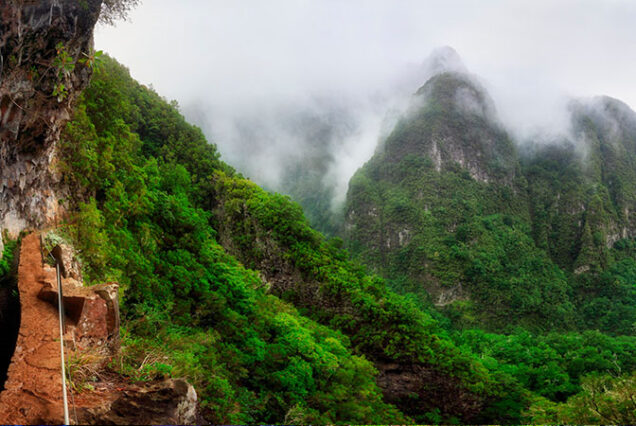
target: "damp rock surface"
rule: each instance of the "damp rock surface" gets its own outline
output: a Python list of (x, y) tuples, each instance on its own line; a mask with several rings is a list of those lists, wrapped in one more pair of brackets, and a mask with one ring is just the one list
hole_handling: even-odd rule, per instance
[(93, 45), (93, 28), (98, 18), (102, 0), (43, 0), (39, 1), (9, 0), (0, 2), (0, 229), (6, 229), (13, 235), (26, 228), (37, 228), (52, 222), (63, 209), (62, 201), (65, 191), (55, 167), (55, 148), (63, 128), (71, 116), (76, 99), (89, 82), (92, 71), (85, 59), (90, 57)]

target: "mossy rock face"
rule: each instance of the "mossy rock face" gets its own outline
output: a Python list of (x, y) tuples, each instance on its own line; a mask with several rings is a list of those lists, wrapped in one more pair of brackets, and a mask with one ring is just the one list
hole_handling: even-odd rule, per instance
[(437, 171), (451, 170), (458, 166), (478, 182), (496, 182), (511, 185), (518, 169), (516, 150), (509, 136), (496, 122), (496, 114), (494, 103), (484, 89), (470, 77), (464, 74), (446, 72), (433, 77), (417, 91), (410, 109), (383, 144), (384, 160), (391, 163), (399, 163), (407, 156), (412, 155), (429, 158)]
[(612, 262), (608, 252), (618, 240), (636, 236), (636, 139), (636, 114), (620, 101), (606, 97), (600, 97), (586, 102), (572, 102), (570, 107), (574, 140), (545, 145), (537, 144), (527, 147), (522, 154), (523, 171), (529, 183), (533, 236), (538, 246), (547, 249), (552, 259), (560, 266), (569, 271), (598, 270), (606, 268)]
[(72, 114), (74, 106), (83, 89), (89, 84), (92, 68), (82, 59), (91, 55), (93, 47), (93, 28), (100, 12), (102, 0), (87, 0), (82, 7), (77, 0), (43, 0), (39, 1), (9, 1), (0, 3), (0, 123), (0, 180), (2, 187), (0, 194), (0, 230), (8, 230), (14, 238), (24, 229), (41, 229), (61, 212), (56, 202), (64, 195), (53, 162), (55, 146), (62, 130)]

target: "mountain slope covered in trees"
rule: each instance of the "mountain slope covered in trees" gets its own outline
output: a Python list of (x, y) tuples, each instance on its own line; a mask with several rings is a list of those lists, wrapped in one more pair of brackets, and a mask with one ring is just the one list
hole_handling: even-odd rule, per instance
[(432, 77), (415, 95), (411, 107), (373, 157), (351, 180), (348, 197), (345, 236), (355, 257), (388, 279), (395, 291), (416, 293), (429, 305), (435, 305), (461, 327), (477, 326), (500, 331), (520, 326), (533, 331), (597, 329), (610, 334), (634, 335), (636, 320), (634, 237), (636, 233), (634, 210), (636, 114), (619, 101), (607, 98), (571, 102), (572, 136), (557, 141), (537, 139), (518, 146), (502, 126), (486, 90), (468, 73), (442, 72)]
[[(63, 230), (79, 249), (89, 281), (117, 280), (122, 286), (123, 339), (122, 360), (111, 367), (137, 380), (166, 375), (185, 376), (196, 386), (205, 417), (213, 423), (300, 423), (495, 422), (518, 423), (535, 419), (587, 419), (582, 402), (591, 397), (584, 378), (593, 373), (601, 380), (627, 381), (602, 376), (634, 371), (636, 340), (633, 336), (612, 337), (597, 331), (578, 332), (577, 294), (583, 303), (612, 297), (627, 300), (617, 292), (588, 299), (583, 293), (603, 290), (598, 281), (581, 281), (578, 293), (573, 294), (569, 274), (535, 244), (528, 207), (528, 189), (514, 145), (503, 131), (489, 122), (491, 110), (487, 100), (458, 77), (448, 76), (473, 102), (468, 120), (458, 114), (450, 128), (471, 127), (477, 139), (487, 138), (490, 144), (479, 147), (480, 159), (493, 166), (484, 173), (472, 166), (473, 155), (438, 145), (439, 167), (435, 159), (400, 151), (397, 133), (431, 132), (424, 124), (413, 131), (404, 121), (385, 144), (389, 154), (395, 141), (395, 155), (372, 171), (369, 165), (353, 179), (350, 192), (363, 200), (370, 230), (364, 231), (358, 222), (351, 245), (358, 258), (376, 267), (386, 280), (351, 260), (340, 239), (328, 239), (309, 227), (300, 207), (287, 197), (266, 192), (221, 161), (215, 147), (183, 119), (176, 107), (133, 80), (125, 68), (106, 56), (99, 64), (61, 140), (59, 166), (73, 195), (65, 201), (72, 214)], [(473, 287), (460, 290), (487, 301), (494, 293), (503, 312), (473, 313), (469, 298), (457, 298), (466, 305), (448, 311), (449, 318), (429, 305), (415, 278), (430, 275), (455, 287), (470, 275)], [(613, 263), (593, 278), (613, 280), (631, 296), (633, 243), (623, 240), (609, 250)], [(373, 252), (377, 231), (398, 230), (394, 242), (411, 250), (401, 259), (383, 251)], [(508, 335), (455, 327), (463, 324), (492, 326), (518, 313), (518, 323), (532, 330), (515, 329)], [(398, 185), (420, 177), (437, 182), (434, 189), (417, 185)], [(439, 109), (423, 113), (444, 122), (444, 100)], [(569, 328), (568, 334), (540, 334), (536, 331)], [(446, 188), (461, 191), (456, 197), (440, 198)], [(455, 165), (446, 158), (463, 158), (468, 168)], [(526, 291), (522, 278), (538, 272)], [(377, 191), (363, 186), (375, 179)], [(517, 281), (508, 282), (511, 272), (520, 276)], [(514, 256), (515, 250), (523, 250), (527, 257)], [(411, 227), (399, 236), (404, 224)], [(389, 213), (396, 223), (385, 220)]]

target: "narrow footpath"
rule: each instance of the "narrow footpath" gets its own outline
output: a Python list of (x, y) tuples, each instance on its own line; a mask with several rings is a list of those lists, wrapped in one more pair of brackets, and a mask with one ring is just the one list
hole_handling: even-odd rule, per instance
[(58, 315), (56, 307), (38, 298), (38, 294), (44, 284), (49, 283), (56, 287), (55, 269), (43, 265), (38, 234), (32, 233), (22, 240), (18, 273), (18, 284), (21, 303), (21, 323), (16, 348), (8, 373), (8, 378), (5, 386), (6, 390), (0, 394), (0, 424), (23, 424), (46, 423), (59, 424), (63, 422), (62, 394)]

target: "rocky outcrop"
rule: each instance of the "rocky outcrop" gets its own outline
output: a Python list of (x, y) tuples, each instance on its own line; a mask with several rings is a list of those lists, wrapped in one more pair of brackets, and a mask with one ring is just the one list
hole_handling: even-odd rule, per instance
[(412, 413), (434, 411), (439, 408), (445, 411), (440, 414), (448, 415), (448, 413), (463, 413), (464, 420), (468, 422), (475, 418), (483, 407), (484, 401), (474, 394), (462, 388), (459, 380), (421, 364), (404, 364), (393, 362), (375, 362), (376, 367), (379, 371), (378, 384), (383, 390), (386, 401), (395, 404), (406, 412)]
[[(64, 284), (63, 303), (65, 308), (67, 332), (73, 333), (73, 342), (80, 349), (86, 348), (107, 346), (111, 347), (112, 351), (116, 351), (119, 338), (119, 321), (118, 284), (112, 283), (87, 287), (83, 287), (72, 282)], [(38, 298), (57, 306), (58, 297), (57, 290), (52, 284), (47, 282), (38, 293)]]
[(198, 424), (205, 422), (198, 414), (197, 395), (193, 386), (183, 379), (169, 379), (161, 381), (146, 383), (142, 385), (132, 385), (120, 392), (107, 397), (98, 407), (82, 408), (76, 413), (79, 424), (120, 425), (158, 424), (175, 424), (179, 425)]
[[(60, 263), (60, 273), (63, 280), (63, 302), (65, 310), (66, 332), (73, 334), (73, 346), (80, 350), (98, 347), (107, 347), (110, 354), (118, 352), (120, 318), (119, 313), (119, 285), (115, 283), (108, 283), (93, 285), (87, 288), (83, 284), (80, 263), (76, 252), (71, 245), (59, 241), (60, 237), (55, 236), (55, 232), (51, 232), (42, 237), (44, 256), (48, 259), (54, 259), (46, 251), (50, 249), (59, 255)], [(41, 288), (38, 294), (39, 299), (46, 301), (56, 307), (58, 303), (58, 295), (56, 282), (43, 279)], [(56, 243), (53, 248), (51, 240)]]
[(6, 229), (14, 235), (28, 227), (39, 227), (54, 220), (61, 208), (60, 201), (65, 193), (60, 186), (60, 177), (55, 170), (55, 147), (62, 129), (70, 117), (74, 103), (81, 92), (88, 84), (91, 74), (90, 62), (93, 28), (98, 18), (102, 0), (39, 0), (5, 0), (0, 5), (0, 229)]
[(515, 147), (511, 139), (499, 124), (494, 103), (484, 88), (469, 74), (461, 72), (443, 72), (432, 77), (416, 93), (409, 111), (404, 116), (380, 148), (384, 161), (395, 163), (402, 161), (407, 155), (425, 156), (431, 161), (437, 171), (441, 172), (458, 166), (467, 171), (474, 180), (487, 183), (493, 182), (511, 185), (516, 175), (518, 166)]

